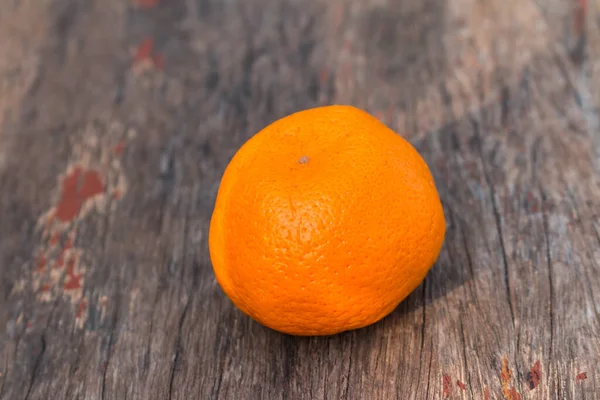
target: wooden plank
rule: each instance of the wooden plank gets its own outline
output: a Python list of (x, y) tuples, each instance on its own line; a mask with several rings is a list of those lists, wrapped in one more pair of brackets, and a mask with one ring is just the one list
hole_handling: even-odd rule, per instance
[[(600, 399), (600, 216), (600, 151), (595, 113), (599, 103), (597, 3), (587, 0), (581, 31), (586, 36), (583, 59), (573, 54), (572, 40), (562, 40), (562, 29), (580, 18), (581, 4), (569, 7), (554, 1), (326, 1), (284, 0), (220, 1), (190, 0), (120, 2), (116, 0), (84, 1), (6, 2), (0, 8), (0, 95), (0, 399), (149, 399), (229, 398), (307, 399), (336, 398), (360, 399)], [(438, 184), (449, 227), (441, 257), (422, 285), (386, 319), (370, 327), (325, 338), (296, 338), (272, 332), (247, 318), (232, 306), (215, 281), (207, 251), (208, 223), (221, 174), (236, 148), (266, 124), (293, 111), (328, 103), (352, 103), (373, 113), (410, 140), (427, 160)]]

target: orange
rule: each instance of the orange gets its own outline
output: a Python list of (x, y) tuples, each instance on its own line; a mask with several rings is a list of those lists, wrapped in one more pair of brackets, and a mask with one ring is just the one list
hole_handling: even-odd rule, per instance
[(222, 177), (210, 225), (209, 240), (210, 255), (216, 278), (223, 291), (239, 309), (258, 322), (279, 332), (295, 335), (329, 335), (370, 325), (388, 314), (421, 283), (439, 255), (445, 235), (445, 218), (436, 187), (428, 166), (411, 144), (369, 114), (351, 106), (333, 105), (304, 110), (278, 120), (251, 137), (234, 155)]

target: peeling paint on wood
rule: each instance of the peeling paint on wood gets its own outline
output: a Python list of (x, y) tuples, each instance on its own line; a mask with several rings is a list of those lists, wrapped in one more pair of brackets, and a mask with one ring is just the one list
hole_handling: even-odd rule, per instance
[(452, 388), (452, 378), (448, 375), (444, 375), (443, 378), (443, 394), (444, 398), (448, 398), (450, 396)]
[(502, 393), (505, 399), (506, 400), (521, 400), (521, 395), (516, 391), (515, 387), (511, 385), (512, 379), (512, 372), (508, 365), (508, 361), (506, 357), (502, 357), (502, 370), (500, 374), (500, 377), (502, 385)]
[(85, 298), (82, 298), (79, 303), (76, 314), (75, 318), (75, 322), (78, 328), (81, 329), (83, 328), (83, 322), (85, 319), (85, 315), (84, 315), (86, 311), (87, 301)]
[(535, 362), (535, 363), (530, 370), (527, 375), (527, 380), (530, 391), (531, 390), (535, 389), (539, 384), (542, 377), (541, 370), (541, 365), (539, 360)]
[[(83, 294), (86, 281), (86, 273), (89, 266), (84, 260), (86, 256), (85, 249), (78, 246), (78, 229), (80, 224), (95, 213), (102, 214), (114, 209), (116, 202), (122, 198), (127, 189), (127, 183), (121, 165), (120, 158), (126, 142), (133, 136), (127, 133), (124, 127), (117, 125), (112, 126), (109, 136), (101, 138), (91, 127), (85, 131), (83, 143), (75, 146), (74, 156), (76, 161), (70, 164), (65, 172), (58, 179), (58, 193), (54, 205), (38, 219), (38, 226), (42, 229), (41, 243), (36, 251), (33, 270), (34, 278), (33, 284), (42, 302), (52, 302), (58, 297), (67, 296), (76, 309), (75, 319), (78, 326), (83, 326), (83, 308), (87, 301)], [(116, 139), (116, 144), (105, 143)]]
[(575, 34), (580, 37), (584, 34), (585, 30), (585, 23), (587, 12), (587, 0), (575, 0), (576, 5), (574, 15), (574, 26)]
[(103, 194), (105, 189), (101, 176), (98, 171), (92, 170), (82, 170), (81, 166), (76, 165), (66, 175), (62, 180), (61, 196), (54, 212), (51, 218), (56, 218), (62, 222), (71, 222), (78, 215), (81, 208), (87, 201)]
[(155, 51), (155, 42), (153, 38), (149, 37), (143, 40), (137, 47), (133, 58), (132, 67), (134, 73), (139, 74), (148, 69), (154, 68), (162, 71), (164, 68), (164, 58), (162, 54)]

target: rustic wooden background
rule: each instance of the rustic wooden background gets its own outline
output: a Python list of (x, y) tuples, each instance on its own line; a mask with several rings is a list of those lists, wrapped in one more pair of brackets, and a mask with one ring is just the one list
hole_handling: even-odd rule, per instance
[[(600, 399), (600, 0), (0, 0), (0, 400), (8, 399)], [(416, 146), (428, 162), (438, 184), (449, 227), (441, 256), (424, 283), (386, 319), (370, 327), (325, 338), (297, 338), (279, 334), (254, 323), (234, 308), (216, 284), (207, 252), (207, 229), (220, 176), (232, 155), (246, 139), (273, 120), (301, 109), (332, 103), (352, 104), (373, 113)]]

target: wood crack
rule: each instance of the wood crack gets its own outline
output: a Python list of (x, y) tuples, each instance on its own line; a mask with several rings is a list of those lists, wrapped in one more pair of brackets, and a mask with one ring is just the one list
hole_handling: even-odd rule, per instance
[[(554, 302), (553, 265), (550, 248), (549, 230), (547, 214), (545, 210), (542, 214), (546, 249), (546, 259), (548, 271), (549, 299), (549, 314), (550, 336), (549, 361), (551, 361), (553, 356), (554, 334)], [(546, 197), (545, 192), (541, 191), (543, 205), (546, 201)]]
[(111, 322), (110, 333), (108, 340), (106, 352), (106, 359), (102, 366), (101, 395), (101, 399), (105, 400), (106, 388), (107, 374), (108, 370), (113, 354), (116, 341), (115, 337), (116, 333), (117, 325), (119, 318), (119, 311), (121, 308), (121, 303), (120, 286), (118, 283), (121, 280), (117, 280), (117, 285), (116, 289), (114, 313), (113, 317)]
[(433, 352), (430, 352), (429, 362), (428, 371), (427, 383), (426, 390), (426, 394), (425, 398), (428, 399), (430, 398), (429, 393), (430, 389), (431, 375), (431, 368), (432, 362)]
[[(169, 384), (168, 399), (171, 400), (173, 395), (175, 376), (181, 355), (182, 347), (182, 335), (184, 323), (189, 309), (198, 285), (199, 275), (199, 267), (197, 264), (196, 260), (192, 260), (192, 282), (187, 294), (187, 299), (180, 317), (178, 325), (177, 335), (174, 352), (173, 361), (170, 372)], [(187, 211), (185, 217), (183, 237), (183, 244), (182, 248), (184, 265), (187, 264), (188, 255), (189, 227), (191, 219), (191, 209), (195, 204), (195, 197), (190, 203)], [(180, 281), (180, 285), (183, 286), (184, 272), (184, 268), (182, 268)], [(195, 189), (192, 193), (196, 193)]]
[(150, 317), (150, 322), (148, 338), (142, 364), (142, 368), (146, 374), (149, 369), (151, 354), (152, 339), (154, 331), (154, 317), (156, 308), (159, 300), (164, 290), (160, 282), (159, 286), (156, 290), (152, 305), (152, 311)]
[(342, 393), (342, 398), (346, 399), (350, 398), (350, 382), (352, 366), (352, 353), (354, 345), (353, 337), (353, 333), (351, 332), (349, 336), (349, 349), (348, 366), (346, 374), (346, 382), (343, 394)]
[[(543, 210), (542, 214), (543, 222), (543, 226), (546, 248), (546, 259), (548, 271), (549, 302), (549, 328), (550, 336), (549, 351), (547, 367), (549, 371), (548, 376), (552, 376), (553, 365), (554, 343), (555, 332), (554, 325), (555, 314), (554, 297), (554, 288), (553, 277), (554, 271), (552, 258), (550, 248), (550, 244), (548, 220), (547, 213), (544, 206), (546, 200), (546, 196), (542, 189), (540, 189), (542, 200), (542, 206)], [(560, 397), (560, 384), (558, 383), (557, 395)], [(559, 382), (556, 376), (554, 376), (555, 382)]]
[(479, 123), (471, 116), (471, 122), (474, 133), (477, 140), (477, 148), (483, 167), (483, 171), (484, 177), (489, 189), (490, 193), (492, 209), (500, 246), (504, 270), (504, 280), (506, 295), (510, 313), (513, 329), (516, 329), (516, 325), (514, 307), (511, 294), (511, 286), (508, 261), (503, 235), (501, 218), (496, 201), (496, 195), (493, 182), (487, 170), (481, 142), (482, 139), (479, 128)]
[(175, 373), (180, 359), (181, 348), (182, 332), (184, 322), (191, 302), (191, 295), (187, 301), (185, 305), (179, 320), (177, 336), (174, 354), (173, 361), (170, 372), (169, 385), (168, 399), (171, 400), (173, 392), (174, 386)]
[[(76, 354), (76, 358), (72, 365), (70, 366), (69, 371), (69, 375), (72, 376), (79, 370), (79, 365), (81, 361), (83, 352), (82, 350), (84, 346), (84, 337), (79, 335), (79, 343), (77, 346)], [(69, 384), (66, 390), (67, 396), (75, 390), (72, 389), (73, 385)], [(84, 380), (84, 388), (83, 392), (85, 393), (86, 389), (85, 386), (86, 384)], [(69, 397), (73, 397), (72, 393)]]
[(101, 389), (101, 400), (105, 400), (107, 373), (112, 354), (113, 348), (114, 347), (113, 338), (114, 333), (113, 332), (114, 327), (113, 327), (109, 336), (108, 344), (107, 349), (106, 360), (103, 366), (102, 372)]
[[(220, 360), (218, 364), (219, 368), (217, 372), (217, 378), (215, 383), (213, 384), (211, 392), (213, 398), (218, 399), (222, 383), (222, 378), (224, 373), (225, 363), (225, 357), (221, 356), (219, 350), (219, 346), (220, 342), (216, 340), (214, 350), (214, 356), (216, 360)], [(223, 348), (223, 354), (227, 354), (231, 346), (231, 340), (230, 336), (226, 335), (222, 337), (225, 341)]]
[(469, 291), (472, 300), (476, 303), (476, 296), (473, 291), (473, 287), (471, 286), (477, 287), (477, 283), (475, 280), (475, 275), (473, 265), (472, 257), (468, 245), (467, 240), (464, 229), (460, 224), (460, 230), (462, 238), (462, 242), (463, 248), (465, 252), (470, 278), (466, 285), (469, 287)]
[(467, 347), (466, 338), (464, 330), (464, 325), (462, 321), (462, 319), (459, 320), (460, 326), (461, 336), (462, 340), (463, 358), (465, 366), (465, 371), (467, 383), (469, 390), (471, 399), (474, 399), (473, 389), (472, 386), (470, 373), (467, 354)]
[[(596, 320), (600, 327), (600, 314), (596, 306), (596, 303), (594, 295), (594, 290), (591, 286), (588, 270), (585, 266), (583, 267), (585, 278), (585, 286), (587, 289), (590, 297)], [(566, 185), (567, 189), (566, 191), (569, 199), (572, 205), (572, 209), (578, 221), (583, 221), (581, 216), (579, 212), (579, 206), (571, 189)], [(590, 260), (593, 264), (594, 260), (594, 255), (589, 253)], [(597, 232), (595, 228), (592, 223), (592, 229)]]
[(421, 382), (421, 378), (420, 380), (422, 370), (423, 358), (424, 347), (426, 330), (426, 289), (428, 280), (426, 278), (423, 282), (422, 299), (422, 304), (423, 310), (422, 314), (421, 331), (421, 341), (419, 349), (419, 374), (418, 372), (419, 379), (417, 385), (416, 391), (418, 393)]
[(59, 302), (59, 297), (54, 302), (50, 314), (47, 319), (46, 324), (42, 332), (40, 339), (41, 348), (39, 353), (33, 365), (32, 372), (30, 380), (26, 394), (24, 398), (25, 400), (29, 399), (36, 379), (39, 368), (47, 347), (46, 335), (52, 320), (55, 311), (57, 307)]
[(36, 358), (32, 371), (30, 382), (25, 396), (25, 400), (28, 400), (30, 396), (40, 364), (44, 354), (46, 350), (46, 338), (45, 336), (47, 327), (46, 327), (40, 338), (41, 346), (40, 352)]

